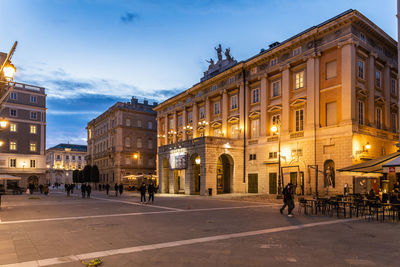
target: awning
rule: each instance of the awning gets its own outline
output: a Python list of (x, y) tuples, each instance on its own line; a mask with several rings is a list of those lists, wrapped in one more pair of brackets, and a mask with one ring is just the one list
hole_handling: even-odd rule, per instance
[(396, 152), (396, 153), (391, 154), (367, 161), (362, 163), (349, 166), (341, 169), (337, 169), (337, 171), (342, 172), (354, 172), (360, 174), (382, 174), (383, 172), (383, 166), (392, 161), (400, 156), (400, 152)]
[(12, 176), (7, 174), (0, 174), (0, 180), (21, 180), (21, 177)]
[(387, 163), (383, 165), (383, 173), (389, 173), (391, 172), (400, 173), (400, 157), (397, 157)]

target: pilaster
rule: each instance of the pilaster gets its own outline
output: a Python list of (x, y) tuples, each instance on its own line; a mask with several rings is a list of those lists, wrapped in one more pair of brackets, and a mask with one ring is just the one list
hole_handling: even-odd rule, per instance
[(282, 107), (281, 124), (280, 128), (281, 132), (281, 136), (288, 134), (288, 133), (290, 129), (290, 107), (289, 103), (290, 97), (289, 92), (290, 94), (290, 74), (289, 65), (287, 65), (282, 68)]
[(367, 117), (367, 121), (371, 126), (375, 125), (375, 114), (374, 109), (375, 105), (374, 101), (375, 91), (375, 58), (377, 55), (373, 53), (372, 52), (369, 56), (368, 67), (367, 78), (368, 76), (368, 99), (366, 104), (365, 102)]
[(228, 134), (227, 124), (229, 108), (229, 104), (228, 95), (226, 90), (224, 90), (222, 94), (222, 132), (224, 137), (226, 137)]
[(355, 101), (356, 97), (355, 90), (355, 74), (356, 76), (355, 69), (356, 65), (355, 64), (355, 48), (353, 43), (346, 43), (341, 49), (342, 53), (342, 62), (341, 66), (342, 80), (342, 90), (341, 94), (342, 100), (342, 124), (346, 124), (351, 123), (356, 118), (355, 114), (356, 108)]
[(263, 137), (267, 135), (266, 122), (267, 124), (267, 108), (268, 90), (267, 85), (268, 87), (267, 79), (267, 75), (265, 75), (261, 77), (261, 96), (260, 103), (261, 107), (260, 122), (260, 135)]

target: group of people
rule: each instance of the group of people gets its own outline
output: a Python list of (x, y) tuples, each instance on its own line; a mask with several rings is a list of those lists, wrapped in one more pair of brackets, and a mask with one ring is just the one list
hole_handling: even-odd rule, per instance
[[(41, 194), (43, 194), (48, 195), (49, 191), (49, 185), (47, 184), (41, 184), (38, 186)], [(35, 185), (33, 183), (29, 183), (28, 186), (26, 193), (29, 194), (33, 194), (35, 189)]]
[[(122, 183), (119, 184), (115, 183), (114, 188), (115, 192), (115, 196), (118, 196), (118, 192), (120, 196), (121, 194), (122, 196), (124, 189), (124, 187)], [(99, 191), (104, 190), (106, 191), (106, 195), (109, 195), (109, 193), (111, 186), (108, 184), (100, 184), (99, 187)]]
[(148, 203), (150, 203), (150, 199), (152, 204), (154, 203), (154, 195), (156, 191), (156, 189), (153, 183), (154, 182), (150, 182), (150, 184), (146, 187), (146, 184), (143, 182), (139, 189), (141, 196), (141, 201), (140, 199), (141, 204), (145, 204), (146, 202), (146, 190), (147, 188), (148, 195), (149, 193), (149, 198), (147, 202)]
[(91, 192), (92, 189), (90, 184), (82, 184), (81, 187), (82, 198), (86, 198), (84, 197), (90, 198)]

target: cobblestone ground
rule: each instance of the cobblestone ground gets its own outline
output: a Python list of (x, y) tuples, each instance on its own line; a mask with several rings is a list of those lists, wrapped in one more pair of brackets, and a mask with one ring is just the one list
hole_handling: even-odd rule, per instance
[(104, 266), (287, 266), (379, 266), (399, 266), (400, 250), (400, 224), (388, 222), (383, 223), (323, 216), (308, 216), (296, 213), (294, 217), (290, 218), (279, 213), (280, 205), (278, 201), (258, 196), (245, 197), (241, 196), (205, 197), (195, 196), (157, 196), (154, 204), (140, 205), (138, 195), (126, 193), (121, 196), (107, 196), (102, 192), (94, 192), (91, 199), (79, 197), (76, 193), (68, 198), (63, 191), (52, 191), (49, 196), (39, 195), (3, 196), (0, 214), (0, 264), (8, 266), (83, 266), (80, 260), (89, 261), (94, 258), (101, 258)]

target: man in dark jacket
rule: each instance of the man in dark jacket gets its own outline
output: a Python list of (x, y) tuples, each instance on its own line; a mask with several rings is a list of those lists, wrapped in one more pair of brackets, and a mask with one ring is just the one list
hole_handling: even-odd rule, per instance
[(91, 192), (91, 188), (90, 184), (87, 184), (86, 187), (87, 197), (90, 198)]
[(123, 192), (123, 185), (121, 182), (119, 185), (119, 192), (121, 196)]
[(81, 187), (82, 198), (85, 198), (86, 194), (86, 185), (84, 184), (82, 184)]
[(40, 193), (43, 194), (43, 185), (41, 184), (39, 185)]
[(105, 185), (106, 192), (107, 196), (109, 194), (110, 186), (108, 183)]
[(142, 183), (142, 184), (139, 189), (141, 196), (141, 203), (145, 203), (146, 201), (146, 187), (145, 183)]
[(283, 214), (283, 210), (288, 206), (288, 217), (293, 217), (292, 211), (294, 208), (295, 207), (293, 197), (293, 187), (292, 183), (289, 183), (284, 189), (283, 191), (284, 199), (283, 198), (284, 204), (280, 210), (280, 213)]
[(149, 187), (148, 185), (148, 190), (149, 196), (148, 203), (149, 203), (151, 199), (152, 203), (151, 201), (152, 205), (154, 201), (154, 196), (155, 188), (152, 182), (151, 181)]
[(117, 183), (116, 182), (114, 187), (115, 191), (115, 196), (117, 197), (118, 196), (118, 192), (119, 188)]

